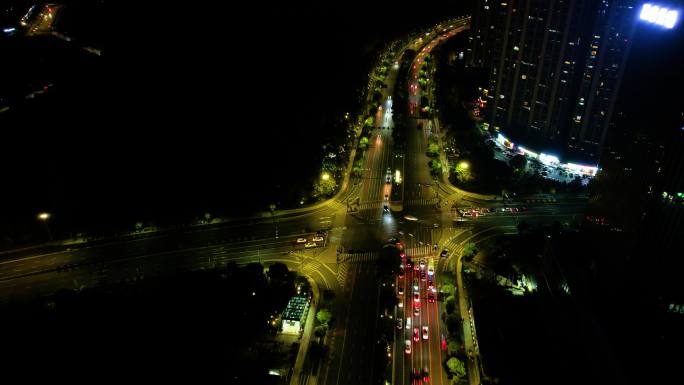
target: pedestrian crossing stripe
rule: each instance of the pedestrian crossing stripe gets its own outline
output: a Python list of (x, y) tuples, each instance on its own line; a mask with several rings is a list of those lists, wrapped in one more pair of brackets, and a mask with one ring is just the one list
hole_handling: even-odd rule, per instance
[[(437, 204), (439, 200), (436, 198), (429, 199), (417, 199), (405, 200), (404, 204), (412, 206), (424, 206), (433, 205)], [(350, 206), (357, 207), (360, 209), (368, 209), (381, 208), (385, 205), (389, 205), (389, 203), (385, 201), (368, 201), (366, 202), (361, 202), (360, 205), (352, 205)]]
[(434, 205), (438, 203), (440, 199), (436, 198), (422, 198), (417, 199), (409, 199), (404, 202), (408, 205), (414, 206), (429, 205)]
[(338, 282), (341, 287), (344, 287), (347, 275), (348, 268), (348, 264), (344, 263), (340, 263), (339, 265), (338, 263), (338, 272), (336, 278)]
[(378, 259), (380, 253), (374, 252), (365, 252), (361, 253), (352, 253), (354, 254), (344, 253), (339, 255), (339, 263), (358, 263), (374, 261)]
[(406, 254), (409, 258), (420, 257), (424, 257), (433, 255), (437, 253), (437, 251), (435, 251), (433, 246), (425, 245), (426, 246), (410, 247), (404, 250)]

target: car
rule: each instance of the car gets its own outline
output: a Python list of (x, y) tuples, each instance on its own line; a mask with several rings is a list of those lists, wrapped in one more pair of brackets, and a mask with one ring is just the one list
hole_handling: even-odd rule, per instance
[(406, 264), (407, 268), (411, 268), (413, 267), (413, 263), (411, 259), (407, 259)]
[(405, 252), (401, 251), (403, 252), (399, 252), (401, 253), (399, 254), (401, 258), (405, 258), (406, 256)]
[(315, 242), (308, 242), (305, 244), (305, 248), (312, 248), (317, 247), (317, 243)]
[(413, 283), (413, 290), (414, 292), (418, 292), (419, 290), (419, 283), (417, 278), (414, 278)]
[(429, 279), (428, 284), (428, 291), (434, 293), (436, 290), (434, 286), (433, 281), (430, 281)]
[(421, 258), (419, 264), (420, 264), (420, 268), (423, 269), (425, 268), (426, 264), (425, 259)]
[(434, 303), (435, 301), (435, 297), (433, 293), (428, 293), (427, 298), (429, 303)]
[(315, 236), (313, 239), (314, 242), (322, 242), (324, 241), (324, 237), (320, 236)]
[(419, 265), (414, 263), (413, 267), (414, 269), (414, 271), (418, 271), (419, 269)]
[(412, 373), (411, 374), (412, 379), (414, 383), (419, 383), (422, 379), (422, 374), (420, 369), (418, 368), (414, 368)]
[(413, 341), (418, 342), (420, 340), (419, 329), (418, 327), (414, 327), (413, 332)]
[(398, 307), (401, 308), (403, 308), (403, 302), (401, 299), (398, 303)]
[(404, 278), (405, 271), (403, 267), (400, 267), (400, 269), (398, 273), (398, 277), (401, 279), (402, 278)]
[(397, 321), (397, 329), (399, 329), (399, 330), (403, 328), (403, 320), (402, 318), (398, 318)]
[(420, 294), (417, 292), (416, 291), (413, 295), (413, 300), (414, 302), (419, 304), (420, 302)]
[(406, 317), (406, 319), (405, 326), (407, 330), (410, 329), (411, 329), (411, 317), (409, 316), (410, 317)]
[(426, 272), (424, 271), (420, 271), (420, 278), (422, 281), (426, 281)]
[(440, 257), (447, 257), (448, 255), (448, 251), (447, 249), (443, 249), (440, 254)]
[(386, 193), (384, 196), (384, 200), (387, 201), (388, 200), (388, 196)]
[(428, 327), (429, 326), (423, 326), (422, 329), (422, 338), (423, 340), (427, 340), (429, 336)]
[(403, 286), (399, 286), (398, 289), (398, 293), (399, 295), (403, 295), (404, 294), (404, 290)]
[(433, 266), (429, 266), (428, 269), (428, 275), (432, 276), (433, 274), (434, 276), (434, 268)]
[(443, 333), (441, 336), (441, 349), (445, 351), (448, 350), (448, 346), (447, 341)]
[(411, 341), (407, 339), (406, 341), (405, 339), (405, 353), (407, 354), (411, 354)]
[(388, 205), (386, 204), (384, 204), (383, 207), (383, 211), (385, 212), (389, 212), (390, 210)]
[(307, 239), (305, 238), (297, 238), (296, 243), (306, 243), (307, 241)]
[(424, 367), (422, 373), (422, 378), (424, 383), (430, 382), (429, 381), (429, 375), (428, 368), (426, 367)]
[(420, 312), (419, 307), (414, 307), (414, 316), (419, 316), (420, 314)]

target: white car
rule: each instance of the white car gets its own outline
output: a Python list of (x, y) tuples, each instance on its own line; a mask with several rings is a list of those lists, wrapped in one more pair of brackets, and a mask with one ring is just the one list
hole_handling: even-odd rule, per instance
[(420, 259), (419, 264), (421, 269), (424, 269), (426, 265), (425, 259)]
[(306, 243), (307, 241), (307, 239), (305, 238), (297, 238), (296, 242), (299, 243)]
[(411, 328), (411, 317), (407, 317), (406, 320), (405, 326), (407, 330), (410, 330)]
[(423, 340), (427, 340), (428, 338), (428, 326), (423, 326), (422, 329), (422, 338)]
[(313, 239), (314, 242), (323, 242), (324, 240), (325, 239), (321, 236), (315, 236)]
[(407, 354), (411, 354), (411, 341), (407, 339), (406, 341), (405, 339), (405, 353)]
[(305, 248), (313, 248), (317, 246), (317, 243), (315, 242), (308, 242), (305, 244)]

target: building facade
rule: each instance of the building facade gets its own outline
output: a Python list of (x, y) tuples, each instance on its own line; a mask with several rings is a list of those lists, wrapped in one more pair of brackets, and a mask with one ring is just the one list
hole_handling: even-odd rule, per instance
[(588, 161), (598, 159), (606, 138), (631, 44), (637, 8), (633, 0), (606, 1), (590, 0), (525, 0), (503, 1), (479, 0), (472, 17), (472, 25), (466, 55), (468, 65), (483, 68), (488, 74), (488, 84), (482, 86), (487, 100), (485, 118), (491, 129), (500, 130), (513, 138), (546, 149), (559, 151), (561, 156)]

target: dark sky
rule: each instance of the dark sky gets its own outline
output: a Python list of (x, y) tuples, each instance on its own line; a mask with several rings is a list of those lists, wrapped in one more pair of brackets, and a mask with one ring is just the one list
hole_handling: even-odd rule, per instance
[[(639, 128), (660, 135), (665, 126), (672, 125), (677, 121), (676, 117), (684, 110), (684, 105), (682, 95), (684, 88), (684, 79), (681, 72), (684, 67), (684, 30), (681, 19), (678, 24), (672, 31), (644, 23), (639, 23), (635, 33), (635, 37), (626, 71), (623, 79), (619, 102), (619, 110), (625, 111), (630, 128)], [(684, 9), (684, 2), (669, 2), (678, 6), (680, 10)], [(684, 14), (680, 11), (680, 20)]]
[(415, 27), (461, 14), (461, 1), (431, 1), (414, 10), (386, 2), (295, 2), (235, 4), (231, 2), (195, 1), (190, 3), (146, 2), (108, 4), (102, 24), (105, 31), (103, 60), (93, 60), (60, 45), (52, 57), (36, 47), (23, 46), (15, 55), (7, 72), (20, 75), (7, 78), (20, 87), (32, 82), (39, 86), (46, 72), (59, 79), (50, 95), (3, 120), (2, 162), (6, 164), (3, 203), (4, 217), (13, 221), (32, 221), (37, 210), (61, 212), (66, 227), (100, 221), (129, 224), (136, 219), (151, 219), (166, 215), (183, 217), (208, 211), (219, 212), (248, 207), (251, 202), (267, 202), (276, 194), (275, 186), (314, 177), (319, 169), (320, 146), (329, 133), (329, 121), (354, 107), (360, 85), (366, 81), (366, 71), (380, 44)]
[[(105, 32), (103, 60), (94, 60), (63, 46), (45, 48), (40, 41), (3, 56), (2, 72), (18, 75), (3, 77), (3, 82), (23, 86), (56, 76), (54, 95), (2, 122), (2, 163), (5, 167), (1, 199), (4, 219), (31, 220), (38, 209), (52, 210), (71, 217), (69, 224), (85, 224), (104, 219), (118, 223), (132, 223), (132, 218), (151, 219), (164, 214), (186, 216), (208, 211), (225, 212), (270, 200), (278, 193), (275, 186), (316, 176), (319, 166), (320, 146), (330, 134), (330, 121), (353, 108), (374, 53), (383, 43), (414, 28), (464, 13), (464, 2), (432, 0), (413, 7), (385, 1), (251, 3), (239, 5), (206, 1), (178, 4), (163, 2), (108, 5), (102, 23)], [(628, 111), (632, 123), (658, 130), (681, 105), (682, 27), (670, 32), (642, 25), (638, 29), (622, 89), (619, 110)]]

